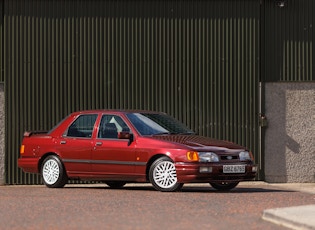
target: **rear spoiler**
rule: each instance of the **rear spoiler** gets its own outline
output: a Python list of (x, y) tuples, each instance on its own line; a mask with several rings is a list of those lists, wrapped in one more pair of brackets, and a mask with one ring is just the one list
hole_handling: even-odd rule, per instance
[(40, 134), (44, 134), (48, 132), (49, 131), (25, 131), (23, 135), (25, 137), (29, 137), (33, 135)]

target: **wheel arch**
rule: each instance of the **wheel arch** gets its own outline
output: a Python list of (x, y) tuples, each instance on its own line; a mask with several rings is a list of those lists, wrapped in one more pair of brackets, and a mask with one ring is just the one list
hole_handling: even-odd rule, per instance
[[(59, 157), (57, 158), (61, 158), (54, 152), (50, 152), (46, 153), (42, 156), (38, 162), (38, 172), (41, 172), (41, 168), (44, 161), (47, 157), (53, 155)], [(60, 160), (63, 165), (64, 166), (63, 162)]]
[(171, 161), (175, 162), (174, 161), (172, 158), (165, 154), (160, 153), (158, 154), (157, 154), (151, 157), (146, 166), (146, 180), (149, 181), (149, 172), (150, 168), (154, 161), (158, 159), (159, 158), (164, 157), (168, 157)]

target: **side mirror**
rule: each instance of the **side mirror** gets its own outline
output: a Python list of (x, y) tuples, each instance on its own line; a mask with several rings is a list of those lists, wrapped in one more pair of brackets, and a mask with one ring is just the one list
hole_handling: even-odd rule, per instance
[(123, 131), (121, 132), (119, 132), (118, 135), (118, 139), (130, 139), (131, 134), (129, 132)]
[(118, 139), (127, 139), (129, 140), (128, 145), (128, 146), (134, 141), (134, 137), (132, 133), (129, 133), (129, 131), (121, 131), (123, 132), (119, 132), (118, 135)]

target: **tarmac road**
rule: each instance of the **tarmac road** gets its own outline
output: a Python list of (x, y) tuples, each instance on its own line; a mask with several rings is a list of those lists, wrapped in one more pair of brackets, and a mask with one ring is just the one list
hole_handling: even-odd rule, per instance
[(246, 182), (240, 184), (237, 188), (229, 192), (218, 192), (214, 190), (208, 184), (186, 184), (181, 192), (171, 193), (156, 192), (150, 184), (130, 184), (121, 189), (111, 189), (104, 184), (82, 185), (67, 185), (62, 189), (50, 189), (43, 186), (0, 186), (0, 229), (230, 229), (288, 229), (262, 219), (263, 210), (286, 207), (315, 204), (315, 194), (297, 191), (287, 187), (275, 186), (262, 182)]

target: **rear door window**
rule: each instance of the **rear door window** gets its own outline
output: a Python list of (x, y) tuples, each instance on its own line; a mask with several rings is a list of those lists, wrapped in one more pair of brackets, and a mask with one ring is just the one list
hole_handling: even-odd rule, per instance
[(89, 114), (85, 115), (80, 115), (69, 127), (65, 136), (72, 137), (80, 137), (91, 138), (92, 136), (93, 131), (95, 122), (97, 118), (97, 114)]

